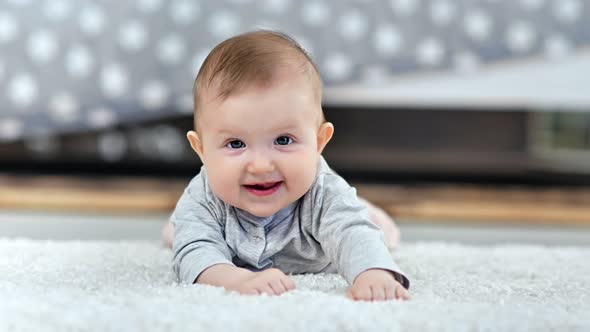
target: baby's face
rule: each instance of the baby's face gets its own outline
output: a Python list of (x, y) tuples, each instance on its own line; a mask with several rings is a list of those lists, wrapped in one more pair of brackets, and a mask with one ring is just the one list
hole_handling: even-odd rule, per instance
[[(333, 126), (328, 122), (318, 128), (321, 115), (321, 106), (314, 94), (307, 79), (290, 77), (273, 83), (270, 87), (252, 87), (231, 96), (222, 102), (206, 102), (200, 112), (200, 148), (196, 148), (206, 168), (210, 185), (214, 193), (226, 203), (261, 217), (270, 216), (303, 196), (310, 188), (315, 178), (321, 151), (331, 136)], [(328, 140), (319, 139), (318, 134), (324, 135)], [(325, 136), (326, 126), (329, 134)]]

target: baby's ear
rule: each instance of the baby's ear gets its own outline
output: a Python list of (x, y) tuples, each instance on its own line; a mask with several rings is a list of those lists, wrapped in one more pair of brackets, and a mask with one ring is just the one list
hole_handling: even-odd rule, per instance
[(318, 130), (317, 139), (317, 150), (320, 155), (324, 148), (331, 139), (333, 135), (334, 131), (334, 127), (332, 123), (328, 122), (323, 122)]
[(188, 131), (187, 134), (187, 138), (193, 150), (198, 154), (199, 158), (203, 161), (203, 149), (202, 142), (198, 134), (194, 131)]

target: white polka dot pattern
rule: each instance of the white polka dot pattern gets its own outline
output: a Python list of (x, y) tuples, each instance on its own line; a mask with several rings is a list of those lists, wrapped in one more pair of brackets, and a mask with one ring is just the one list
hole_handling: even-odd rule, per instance
[(544, 44), (544, 51), (546, 56), (550, 58), (560, 58), (568, 54), (572, 47), (572, 42), (563, 36), (559, 35), (551, 35), (546, 38)]
[(25, 145), (30, 151), (34, 153), (38, 156), (46, 157), (50, 157), (55, 154), (59, 151), (60, 145), (59, 141), (53, 136), (43, 135), (38, 135), (33, 137), (27, 138), (25, 141)]
[(557, 19), (565, 23), (573, 23), (579, 19), (582, 12), (582, 2), (579, 0), (560, 0), (555, 2), (554, 8)]
[[(117, 1), (75, 0), (5, 0), (0, 9), (0, 103), (3, 107), (0, 113), (0, 142), (22, 138), (29, 132), (57, 133), (88, 128), (108, 128), (124, 122), (152, 119), (173, 112), (188, 114), (192, 112), (192, 86), (195, 76), (212, 46), (232, 35), (260, 27), (285, 31), (297, 40), (314, 59), (327, 86), (359, 81), (374, 86), (396, 72), (452, 70), (462, 74), (477, 72), (483, 65), (516, 57), (541, 56), (548, 60), (558, 60), (590, 44), (590, 2), (583, 0), (302, 0), (139, 0)], [(124, 135), (113, 132), (102, 138), (101, 155), (107, 160), (118, 160), (129, 147)], [(160, 131), (168, 135), (167, 144), (175, 144), (177, 135), (167, 128)], [(171, 148), (161, 148), (170, 161), (177, 157)]]
[(50, 61), (55, 57), (58, 50), (58, 42), (56, 36), (52, 32), (45, 30), (40, 30), (32, 33), (28, 39), (26, 47), (28, 54), (32, 61), (36, 63), (41, 65), (46, 64)]
[(45, 15), (49, 20), (56, 21), (60, 21), (66, 19), (69, 14), (71, 10), (71, 3), (66, 0), (45, 0), (44, 6), (43, 10)]
[(188, 114), (192, 114), (193, 110), (194, 103), (193, 100), (193, 96), (190, 94), (185, 94), (185, 95), (178, 97), (178, 98), (175, 103), (176, 109), (180, 110), (178, 111), (180, 112)]
[(347, 12), (342, 14), (339, 21), (340, 28), (340, 32), (343, 38), (350, 41), (357, 41), (362, 38), (365, 37), (369, 28), (369, 20), (367, 16), (358, 10), (351, 10)]
[(120, 160), (124, 157), (128, 150), (128, 143), (127, 139), (123, 133), (117, 132), (108, 132), (103, 134), (98, 137), (98, 152), (102, 159), (109, 162), (115, 162)]
[(31, 74), (25, 73), (15, 75), (9, 83), (7, 91), (9, 98), (17, 108), (21, 109), (29, 106), (36, 102), (38, 96), (38, 92), (39, 88), (35, 79)]
[(148, 31), (144, 24), (138, 21), (134, 20), (123, 23), (119, 31), (118, 39), (120, 46), (125, 49), (131, 51), (138, 51), (142, 49), (146, 44), (148, 40)]
[(148, 13), (153, 13), (159, 10), (162, 5), (163, 0), (137, 0), (137, 8), (141, 11)]
[(439, 25), (447, 25), (452, 21), (455, 16), (455, 11), (456, 11), (454, 3), (449, 0), (436, 0), (431, 3), (430, 12), (430, 18), (434, 24)]
[(195, 20), (200, 13), (200, 8), (197, 3), (192, 1), (186, 0), (174, 0), (170, 5), (170, 16), (174, 22), (180, 25), (185, 25), (189, 24)]
[(403, 37), (399, 29), (395, 26), (391, 24), (387, 24), (377, 27), (377, 28), (374, 34), (374, 47), (378, 54), (386, 57), (394, 55), (400, 51), (403, 45)]
[(209, 26), (209, 32), (217, 39), (221, 40), (229, 37), (239, 32), (240, 21), (240, 17), (235, 13), (231, 11), (227, 10), (222, 10), (212, 14), (208, 22)]
[(464, 22), (465, 30), (466, 34), (471, 38), (477, 41), (484, 41), (489, 37), (490, 31), (492, 27), (492, 23), (491, 19), (489, 15), (481, 10), (477, 10), (466, 13)]
[(262, 0), (261, 2), (261, 6), (260, 6), (263, 11), (268, 12), (272, 14), (284, 14), (289, 7), (292, 1), (290, 0)]
[(330, 18), (330, 9), (324, 1), (318, 0), (311, 1), (306, 1), (303, 5), (301, 13), (301, 18), (304, 23), (310, 26), (314, 26), (318, 27), (328, 23)]
[(14, 40), (17, 38), (19, 31), (19, 27), (18, 22), (15, 16), (10, 14), (6, 12), (0, 12), (0, 43), (6, 43)]
[(185, 52), (186, 47), (184, 41), (177, 35), (169, 35), (160, 40), (157, 45), (156, 50), (156, 55), (161, 62), (168, 65), (172, 65), (180, 63), (183, 59)]
[(102, 90), (106, 98), (114, 98), (123, 97), (127, 90), (129, 78), (126, 70), (123, 66), (116, 64), (110, 64), (102, 69), (100, 80)]
[(428, 66), (435, 66), (441, 63), (443, 59), (445, 51), (443, 46), (441, 42), (437, 39), (433, 38), (428, 38), (418, 44), (417, 51), (417, 60), (421, 65)]
[(412, 15), (414, 11), (416, 11), (420, 1), (416, 0), (391, 0), (391, 6), (395, 14), (396, 14), (400, 16), (408, 16)]
[(524, 21), (519, 21), (509, 25), (506, 36), (507, 42), (509, 49), (515, 52), (525, 52), (531, 49), (536, 37), (536, 33), (533, 27), (528, 23)]
[(461, 73), (472, 73), (476, 71), (480, 65), (480, 59), (474, 54), (468, 51), (464, 51), (458, 53), (454, 56), (453, 63), (457, 71)]
[(105, 107), (98, 107), (88, 111), (88, 122), (92, 128), (102, 128), (107, 127), (116, 123), (116, 116), (114, 111)]
[(184, 136), (180, 131), (180, 130), (174, 127), (165, 125), (160, 125), (153, 129), (152, 136), (153, 149), (159, 156), (159, 157), (165, 161), (172, 162), (182, 160), (184, 153), (183, 144)]
[(80, 45), (75, 45), (69, 50), (67, 52), (65, 56), (65, 67), (68, 74), (73, 78), (84, 78), (91, 74), (94, 66), (94, 61), (93, 57), (87, 47)]
[(79, 17), (79, 25), (81, 30), (90, 36), (96, 36), (101, 34), (106, 24), (106, 18), (103, 10), (98, 7), (93, 5), (81, 9)]
[(21, 136), (23, 131), (23, 123), (19, 120), (11, 118), (6, 118), (0, 117), (0, 139), (5, 140), (12, 140), (17, 138)]
[(324, 63), (325, 73), (328, 79), (337, 81), (346, 79), (350, 76), (352, 68), (352, 63), (350, 58), (346, 55), (342, 53), (334, 53), (327, 56)]
[(167, 86), (162, 82), (154, 80), (146, 83), (141, 89), (140, 94), (140, 102), (143, 107), (148, 110), (157, 110), (162, 108), (166, 105), (169, 94)]
[(75, 97), (67, 92), (60, 92), (52, 97), (49, 101), (49, 107), (51, 116), (58, 122), (70, 123), (76, 121), (78, 118), (79, 104)]

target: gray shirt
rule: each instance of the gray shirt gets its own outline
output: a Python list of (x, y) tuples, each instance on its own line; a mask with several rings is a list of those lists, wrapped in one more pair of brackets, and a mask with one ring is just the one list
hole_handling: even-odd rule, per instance
[(339, 272), (350, 285), (360, 273), (368, 269), (378, 268), (392, 271), (403, 287), (409, 288), (409, 280), (397, 266), (385, 244), (382, 231), (370, 221), (366, 206), (357, 199), (356, 190), (329, 168), (325, 160), (321, 158), (314, 184), (303, 197), (269, 217), (258, 217), (222, 202), (210, 189), (205, 168), (190, 182), (177, 204), (171, 218), (175, 226), (173, 268), (180, 280), (192, 284), (204, 270), (213, 265), (223, 263), (260, 271), (274, 266), (285, 273)]

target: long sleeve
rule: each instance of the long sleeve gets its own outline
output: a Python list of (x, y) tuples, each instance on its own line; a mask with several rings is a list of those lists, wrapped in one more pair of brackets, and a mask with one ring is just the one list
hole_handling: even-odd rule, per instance
[(385, 244), (382, 231), (370, 221), (366, 207), (357, 199), (356, 190), (350, 186), (336, 174), (325, 177), (321, 192), (316, 195), (316, 206), (321, 206), (317, 220), (317, 224), (314, 228), (317, 236), (326, 254), (339, 273), (348, 281), (351, 285), (359, 274), (369, 269), (377, 268), (392, 271), (397, 279), (405, 288), (409, 288), (409, 281), (394, 261), (392, 256)]
[(224, 238), (224, 227), (220, 220), (221, 209), (217, 209), (214, 203), (209, 202), (206, 198), (206, 190), (202, 190), (205, 182), (197, 176), (189, 185), (179, 200), (173, 213), (171, 219), (175, 227), (175, 234), (173, 244), (173, 268), (179, 279), (184, 282), (192, 284), (203, 271), (212, 265), (224, 263), (233, 265), (232, 260), (232, 251), (227, 245)]

